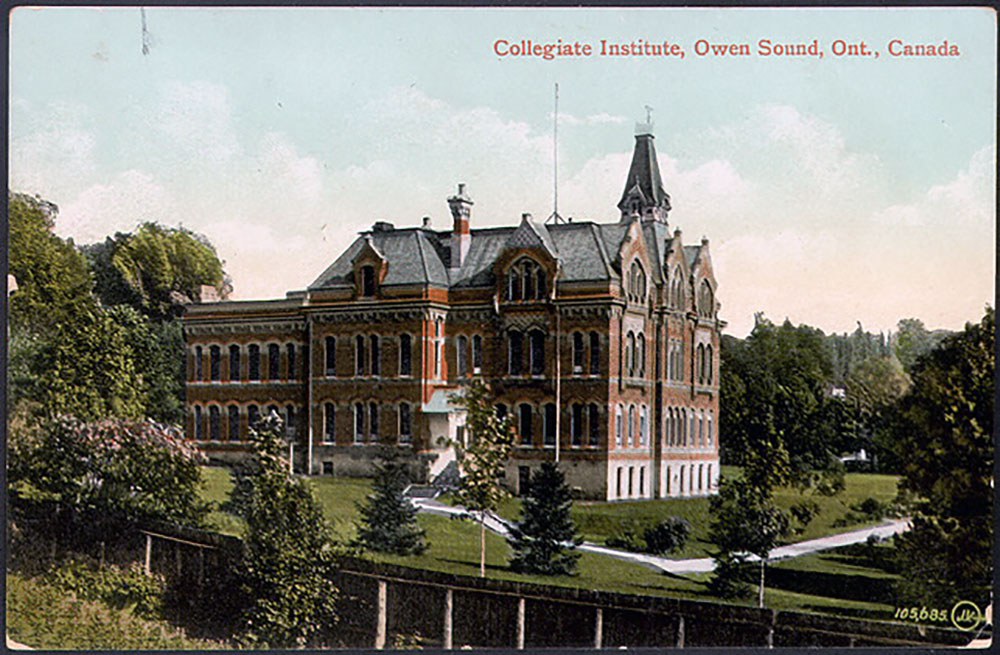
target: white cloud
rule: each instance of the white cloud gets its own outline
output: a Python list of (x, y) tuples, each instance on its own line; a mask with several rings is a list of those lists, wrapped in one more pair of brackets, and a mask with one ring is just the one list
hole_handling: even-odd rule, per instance
[[(623, 124), (627, 122), (626, 118), (622, 116), (612, 115), (605, 112), (601, 112), (584, 117), (579, 117), (569, 113), (559, 112), (559, 123), (568, 126), (591, 125), (618, 124)], [(551, 111), (548, 115), (549, 121), (555, 116)]]
[(168, 224), (174, 223), (177, 216), (175, 203), (168, 190), (161, 186), (148, 171), (128, 170), (117, 175), (112, 179), (104, 183), (92, 185), (60, 207), (60, 212), (56, 222), (56, 230), (60, 235), (74, 238), (78, 244), (89, 243), (102, 240), (118, 231), (131, 231), (141, 222), (152, 221)]

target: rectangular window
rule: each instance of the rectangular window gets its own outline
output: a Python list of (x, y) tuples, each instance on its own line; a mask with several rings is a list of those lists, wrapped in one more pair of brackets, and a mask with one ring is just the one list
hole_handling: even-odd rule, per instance
[(378, 377), (381, 373), (380, 337), (376, 335), (372, 335), (370, 338), (371, 360), (371, 374)]
[(355, 423), (355, 432), (354, 437), (355, 443), (363, 443), (365, 435), (364, 431), (365, 415), (364, 406), (360, 403), (356, 403), (354, 415)]
[(409, 403), (401, 403), (399, 406), (399, 433), (401, 442), (410, 442), (412, 439), (412, 428), (411, 409)]
[(333, 475), (334, 471), (334, 463), (331, 461), (322, 461), (322, 470), (324, 475)]
[(204, 373), (203, 368), (203, 350), (201, 346), (197, 346), (194, 351), (194, 358), (195, 372), (194, 381), (202, 381)]
[(274, 381), (280, 379), (280, 349), (278, 344), (268, 344), (268, 381)]
[(195, 437), (196, 441), (202, 441), (204, 437), (203, 415), (201, 406), (195, 406), (194, 411)]
[(373, 402), (369, 404), (369, 418), (370, 434), (373, 440), (377, 440), (379, 432), (379, 416), (378, 405)]
[(581, 446), (583, 439), (583, 420), (584, 416), (583, 405), (579, 404), (572, 405), (571, 422), (571, 428), (572, 444), (575, 446)]
[(238, 441), (240, 437), (240, 416), (238, 406), (233, 405), (228, 407), (228, 437), (230, 441)]
[(510, 375), (521, 375), (523, 366), (523, 335), (519, 332), (513, 331), (508, 334), (508, 370)]
[(241, 356), (240, 347), (236, 345), (231, 345), (229, 348), (229, 380), (233, 382), (239, 382), (241, 379)]
[(590, 372), (593, 376), (599, 374), (600, 370), (600, 335), (596, 332), (590, 332)]
[(362, 376), (365, 374), (365, 338), (358, 334), (355, 339), (356, 345), (356, 376)]
[(480, 374), (482, 369), (483, 361), (483, 344), (481, 335), (474, 335), (472, 339), (473, 374)]
[(591, 404), (589, 407), (589, 422), (588, 420), (590, 446), (598, 446), (600, 441), (600, 431), (601, 427), (599, 415), (599, 407), (595, 404)]
[(466, 377), (468, 374), (468, 339), (464, 335), (458, 337), (456, 340), (456, 353), (457, 373), (458, 377)]
[(633, 497), (634, 493), (634, 467), (630, 466), (628, 469), (628, 497)]
[(296, 351), (296, 346), (293, 344), (287, 344), (286, 348), (287, 360), (287, 379), (292, 380), (297, 378), (296, 363), (296, 359), (295, 355)]
[(543, 375), (545, 363), (545, 334), (540, 331), (534, 331), (530, 333), (531, 361), (531, 375)]
[(210, 375), (212, 381), (221, 381), (221, 350), (219, 346), (210, 346)]
[(328, 377), (332, 377), (336, 375), (336, 338), (328, 335), (325, 339), (325, 375)]
[(329, 443), (334, 443), (336, 440), (336, 435), (335, 420), (336, 412), (335, 405), (331, 403), (326, 403), (324, 407), (324, 442)]
[(261, 379), (260, 362), (260, 347), (255, 344), (249, 346), (248, 353), (248, 365), (249, 369), (248, 374), (248, 378), (253, 381), (258, 381)]
[(576, 331), (573, 335), (573, 356), (572, 371), (575, 373), (580, 373), (583, 371), (584, 361), (584, 341), (583, 334)]
[(364, 266), (361, 271), (362, 273), (362, 295), (366, 297), (374, 296), (375, 292), (375, 269), (371, 266)]
[(412, 340), (409, 334), (400, 335), (399, 373), (400, 376), (408, 376), (412, 375)]
[(618, 466), (616, 474), (616, 497), (621, 499), (622, 495), (622, 468)]
[(209, 409), (209, 433), (211, 441), (217, 441), (221, 440), (221, 414), (218, 406), (211, 406)]
[(623, 446), (623, 415), (622, 408), (619, 406), (616, 411), (615, 434), (615, 445), (619, 448)]
[(642, 498), (645, 494), (644, 485), (645, 479), (644, 481), (645, 475), (645, 467), (639, 467), (639, 494)]
[(533, 440), (532, 407), (528, 404), (524, 403), (519, 406), (519, 430), (521, 438), (522, 445), (530, 445)]
[(556, 416), (556, 405), (551, 403), (544, 406), (544, 444), (547, 446), (554, 446), (556, 442), (557, 423)]

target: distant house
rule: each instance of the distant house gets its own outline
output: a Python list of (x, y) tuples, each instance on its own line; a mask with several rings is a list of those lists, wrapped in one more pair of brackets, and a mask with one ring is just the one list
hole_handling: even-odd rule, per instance
[(611, 500), (711, 494), (718, 486), (719, 349), (721, 322), (708, 239), (684, 246), (681, 231), (668, 229), (669, 197), (662, 185), (650, 125), (640, 125), (614, 222), (538, 222), (526, 213), (510, 227), (474, 228), (473, 201), (463, 184), (447, 201), (453, 221), (451, 230), (377, 222), (362, 234), (307, 288), (278, 300), (192, 303), (186, 312), (188, 434), (210, 456), (227, 462), (245, 456), (247, 429), (266, 412), (276, 412), (287, 420), (297, 469), (312, 475), (368, 475), (380, 442), (406, 450), (417, 476), (429, 481), (446, 469), (454, 457), (445, 440), (464, 440), (464, 415), (449, 399), (473, 379), (485, 379), (496, 393), (496, 410), (511, 416), (519, 436), (505, 479), (515, 492), (523, 492), (537, 466), (558, 454), (569, 483), (587, 497)]

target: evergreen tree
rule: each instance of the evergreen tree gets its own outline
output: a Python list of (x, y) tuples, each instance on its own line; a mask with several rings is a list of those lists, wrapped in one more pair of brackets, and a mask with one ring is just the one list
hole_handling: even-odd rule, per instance
[(513, 553), (510, 563), (512, 569), (517, 572), (547, 575), (569, 575), (574, 573), (579, 555), (575, 548), (581, 541), (571, 516), (572, 498), (563, 473), (554, 462), (544, 462), (537, 476), (533, 479), (527, 496), (523, 500), (521, 520), (511, 528), (509, 540)]
[(404, 491), (410, 480), (404, 463), (400, 458), (396, 448), (384, 447), (380, 457), (381, 461), (377, 464), (372, 494), (363, 502), (358, 504), (360, 519), (356, 544), (369, 550), (404, 555), (419, 554), (426, 550), (425, 533), (417, 524), (417, 509), (404, 495)]
[(290, 476), (283, 454), (286, 450), (281, 420), (273, 413), (260, 421), (250, 433), (257, 473), (252, 480), (245, 516), (247, 527), (244, 543), (244, 556), (240, 565), (241, 591), (247, 601), (237, 638), (241, 645), (257, 648), (281, 648), (325, 645), (336, 618), (335, 605), (338, 593), (333, 581), (335, 549), (321, 507), (309, 487), (301, 480)]

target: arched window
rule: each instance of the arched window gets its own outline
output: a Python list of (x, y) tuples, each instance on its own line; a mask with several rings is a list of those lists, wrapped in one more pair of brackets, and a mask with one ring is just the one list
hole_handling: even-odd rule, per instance
[(687, 419), (687, 409), (680, 409), (679, 419), (680, 445), (686, 447), (688, 444)]
[(615, 427), (615, 445), (619, 448), (623, 447), (623, 410), (621, 405), (616, 406)]
[(280, 348), (278, 344), (273, 343), (268, 345), (268, 380), (271, 381), (278, 380), (280, 376)]
[(332, 377), (336, 375), (336, 339), (332, 336), (326, 336), (324, 342), (325, 348), (324, 352), (325, 362), (325, 375), (328, 377)]
[(544, 420), (544, 429), (543, 433), (544, 439), (545, 446), (554, 446), (556, 442), (557, 425), (556, 414), (556, 406), (552, 403), (544, 404), (544, 410), (543, 414)]
[(379, 410), (378, 405), (374, 402), (369, 402), (369, 429), (372, 440), (377, 440), (379, 433)]
[(411, 408), (408, 403), (404, 402), (399, 404), (399, 442), (408, 443), (412, 441), (412, 425)]
[(571, 441), (572, 445), (578, 447), (582, 445), (583, 441), (584, 428), (583, 424), (584, 418), (584, 405), (575, 402), (571, 407), (570, 423)]
[(698, 446), (702, 448), (705, 444), (704, 429), (704, 416), (703, 412), (699, 411), (698, 416)]
[(201, 346), (196, 346), (194, 350), (194, 366), (195, 368), (194, 381), (203, 381), (203, 377), (204, 373), (203, 368), (203, 350)]
[(479, 375), (482, 371), (483, 359), (483, 341), (482, 336), (477, 334), (472, 336), (472, 358), (473, 374)]
[(574, 332), (572, 336), (573, 350), (572, 369), (574, 373), (580, 373), (583, 371), (584, 361), (584, 338), (582, 333), (578, 332)]
[(674, 308), (679, 309), (683, 309), (685, 297), (684, 288), (684, 282), (683, 273), (679, 265), (675, 269), (672, 290), (672, 303)]
[(435, 375), (435, 379), (442, 379), (443, 331), (443, 318), (437, 318), (435, 322), (434, 367)]
[(636, 347), (637, 351), (636, 355), (637, 363), (636, 362), (637, 374), (640, 377), (644, 377), (645, 373), (645, 362), (646, 356), (645, 339), (643, 333), (637, 334)]
[(325, 403), (324, 408), (324, 425), (323, 440), (327, 443), (335, 443), (336, 439), (336, 409), (334, 403)]
[(591, 403), (589, 407), (588, 425), (589, 431), (589, 446), (598, 446), (600, 442), (600, 434), (601, 428), (599, 408), (597, 404)]
[(642, 406), (640, 410), (640, 428), (639, 432), (640, 446), (645, 447), (648, 443), (649, 428), (648, 411), (646, 407)]
[(629, 277), (629, 288), (627, 294), (629, 300), (636, 302), (644, 302), (646, 298), (646, 278), (644, 270), (638, 260), (633, 260), (630, 270)]
[(696, 359), (698, 374), (698, 381), (700, 384), (705, 382), (705, 353), (703, 344), (699, 344), (697, 347), (697, 361)]
[(231, 441), (238, 441), (240, 438), (240, 418), (239, 407), (235, 405), (230, 405), (227, 410), (228, 416), (228, 439)]
[(512, 329), (508, 334), (508, 373), (511, 375), (521, 375), (523, 371), (523, 336), (521, 332)]
[(363, 266), (361, 269), (361, 276), (362, 280), (361, 289), (361, 295), (364, 297), (371, 297), (375, 295), (376, 282), (375, 279), (375, 270), (373, 266)]
[(527, 257), (523, 257), (512, 265), (507, 274), (507, 300), (513, 301), (545, 299), (547, 286), (545, 271), (539, 264)]
[(626, 447), (633, 447), (636, 445), (635, 438), (635, 406), (629, 406), (628, 411), (627, 434)]
[(519, 414), (519, 431), (522, 445), (530, 445), (533, 440), (532, 406), (526, 403), (521, 403), (518, 408)]
[(365, 433), (364, 429), (365, 425), (365, 409), (362, 403), (359, 402), (354, 404), (354, 422), (355, 426), (354, 435), (354, 439), (355, 443), (363, 443), (365, 439)]
[(241, 355), (240, 346), (236, 345), (229, 345), (229, 380), (233, 382), (239, 382), (241, 379)]
[(707, 428), (706, 432), (707, 438), (707, 445), (711, 446), (713, 442), (713, 417), (714, 415), (712, 410), (709, 410), (707, 421)]
[(371, 361), (370, 365), (371, 371), (371, 375), (375, 376), (379, 376), (381, 373), (380, 337), (376, 335), (371, 335), (369, 340), (370, 342), (370, 357)]
[(210, 440), (215, 441), (221, 440), (221, 415), (220, 408), (217, 406), (213, 405), (209, 407), (209, 434)]
[(361, 335), (356, 335), (355, 340), (355, 344), (356, 376), (364, 376), (366, 368), (365, 361), (366, 358), (365, 353), (365, 338)]
[(462, 334), (456, 340), (456, 351), (457, 373), (458, 377), (466, 377), (468, 374), (468, 338)]
[(214, 345), (210, 347), (210, 379), (213, 381), (221, 381), (221, 350), (219, 346)]
[(702, 281), (699, 287), (698, 300), (698, 312), (700, 316), (710, 318), (714, 315), (714, 293), (707, 279)]
[(545, 371), (545, 333), (536, 329), (529, 332), (530, 346), (530, 371), (532, 375), (543, 375)]
[(399, 365), (399, 376), (408, 376), (412, 375), (412, 337), (408, 334), (402, 334), (400, 338)]
[(297, 378), (296, 365), (296, 345), (290, 343), (286, 345), (287, 371), (287, 379), (291, 380)]
[(635, 373), (635, 356), (636, 342), (634, 333), (630, 331), (627, 334), (625, 357), (625, 364), (628, 377), (634, 377)]
[(256, 344), (251, 344), (248, 349), (248, 379), (254, 381), (258, 381), (261, 379), (260, 358), (260, 346)]
[(600, 370), (600, 336), (595, 330), (590, 333), (590, 372), (593, 376), (599, 374)]
[(198, 442), (204, 440), (203, 412), (201, 406), (194, 406), (194, 416), (195, 438)]
[(707, 345), (705, 350), (706, 364), (706, 384), (713, 384), (714, 371), (713, 350), (711, 345)]
[(248, 428), (256, 431), (260, 418), (260, 411), (257, 405), (252, 404), (248, 406), (247, 415), (248, 413)]

